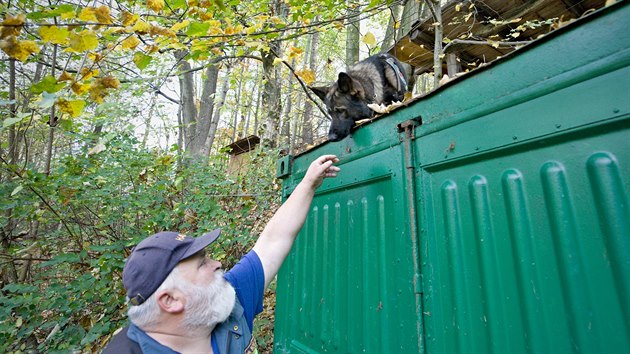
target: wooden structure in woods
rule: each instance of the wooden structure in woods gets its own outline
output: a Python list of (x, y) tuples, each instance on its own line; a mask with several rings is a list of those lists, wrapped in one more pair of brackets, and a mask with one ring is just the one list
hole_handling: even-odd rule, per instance
[[(442, 62), (442, 71), (452, 77), (457, 72), (471, 70), (480, 65), (490, 62), (515, 50), (517, 43), (524, 44), (565, 24), (605, 5), (606, 0), (495, 0), (469, 1), (452, 1), (442, 7), (443, 37), (448, 39), (442, 45), (445, 56)], [(413, 24), (408, 34), (399, 40), (389, 52), (413, 67), (415, 76), (433, 71), (434, 62), (433, 53), (435, 38), (435, 21), (428, 11), (429, 16)], [(527, 27), (523, 30), (516, 30), (519, 25), (529, 21), (531, 24), (542, 23), (553, 19), (553, 25), (542, 25), (538, 27)], [(506, 42), (517, 42), (510, 45)]]
[(247, 137), (236, 141), (225, 148), (229, 148), (229, 153), (230, 156), (227, 174), (234, 177), (246, 171), (250, 163), (251, 158), (250, 153), (257, 147), (260, 142), (260, 138), (254, 134)]

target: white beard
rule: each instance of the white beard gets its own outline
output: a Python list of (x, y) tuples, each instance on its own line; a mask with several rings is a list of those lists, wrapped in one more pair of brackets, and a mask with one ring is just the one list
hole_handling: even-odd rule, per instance
[(198, 286), (185, 281), (179, 288), (189, 297), (185, 307), (185, 314), (183, 324), (187, 329), (191, 330), (208, 329), (212, 330), (217, 324), (226, 320), (229, 316), (235, 304), (235, 290), (223, 277), (223, 271), (216, 271), (215, 278), (209, 286)]

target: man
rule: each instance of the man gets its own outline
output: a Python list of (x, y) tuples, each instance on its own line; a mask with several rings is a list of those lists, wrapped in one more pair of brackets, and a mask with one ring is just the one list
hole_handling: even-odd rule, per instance
[(231, 270), (224, 274), (220, 262), (207, 258), (204, 249), (218, 238), (220, 231), (215, 230), (198, 238), (194, 238), (173, 232), (163, 232), (150, 236), (136, 246), (127, 260), (123, 272), (123, 281), (129, 300), (128, 314), (131, 324), (115, 335), (103, 353), (206, 353), (223, 354), (251, 352), (254, 341), (251, 335), (253, 319), (262, 309), (263, 291), (278, 272), (305, 220), (316, 190), (326, 177), (334, 177), (341, 170), (332, 164), (339, 161), (335, 155), (324, 155), (312, 162), (304, 177), (287, 200), (277, 211), (266, 226), (254, 246)]

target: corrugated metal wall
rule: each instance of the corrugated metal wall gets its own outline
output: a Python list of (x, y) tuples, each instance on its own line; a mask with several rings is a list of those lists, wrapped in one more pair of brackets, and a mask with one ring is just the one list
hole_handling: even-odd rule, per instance
[[(418, 352), (416, 301), (412, 279), (408, 276), (414, 272), (411, 239), (402, 225), (407, 224), (403, 180), (400, 172), (400, 153), (395, 149), (376, 153), (344, 163), (344, 170), (362, 171), (361, 175), (346, 174), (326, 183), (317, 195), (304, 228), (283, 270), (278, 291), (277, 315), (283, 318), (281, 328), (288, 340), (276, 344), (276, 352), (312, 352), (351, 353)], [(399, 335), (417, 340), (399, 340)], [(375, 159), (381, 162), (374, 164)]]
[[(630, 106), (630, 6), (627, 1), (594, 14), (577, 26), (566, 28), (516, 55), (436, 92), (406, 108), (356, 130), (351, 138), (323, 145), (295, 159), (294, 167), (284, 184), (285, 197), (299, 181), (310, 161), (320, 154), (333, 153), (340, 157), (343, 171), (337, 179), (327, 180), (316, 196), (310, 216), (278, 279), (275, 352), (416, 353), (540, 353), (630, 353)], [(422, 116), (423, 124), (412, 129), (410, 137), (398, 131), (399, 124)]]

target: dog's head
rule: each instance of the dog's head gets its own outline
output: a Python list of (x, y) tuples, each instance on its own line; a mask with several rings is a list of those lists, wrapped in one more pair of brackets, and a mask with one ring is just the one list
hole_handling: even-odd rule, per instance
[(346, 73), (340, 72), (337, 81), (331, 85), (320, 87), (309, 87), (325, 104), (332, 120), (328, 136), (328, 139), (332, 141), (339, 141), (347, 136), (357, 120), (373, 117), (374, 111), (367, 106), (369, 102), (366, 96), (365, 91), (359, 80), (356, 80)]

